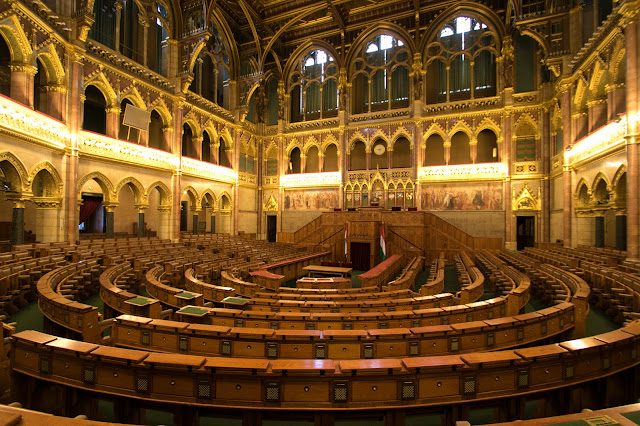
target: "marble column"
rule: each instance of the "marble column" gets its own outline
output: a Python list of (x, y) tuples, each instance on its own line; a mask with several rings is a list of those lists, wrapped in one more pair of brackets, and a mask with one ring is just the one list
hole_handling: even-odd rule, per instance
[(106, 227), (106, 238), (114, 238), (114, 227), (115, 223), (114, 210), (115, 206), (109, 205), (110, 206), (105, 205)]
[(542, 229), (541, 236), (542, 242), (550, 242), (550, 182), (548, 177), (550, 166), (549, 164), (550, 160), (551, 141), (550, 134), (551, 130), (550, 125), (550, 116), (549, 109), (545, 108), (542, 114), (542, 157), (542, 173), (543, 175), (541, 189), (541, 213)]
[(61, 202), (56, 199), (46, 199), (42, 198), (34, 201), (36, 205), (36, 227), (35, 231), (38, 241), (42, 243), (57, 242), (59, 239), (58, 225), (61, 212)]
[(171, 206), (158, 206), (158, 231), (157, 235), (159, 239), (171, 239)]
[(79, 236), (79, 208), (78, 201), (80, 188), (77, 188), (78, 178), (78, 166), (79, 156), (77, 135), (81, 128), (83, 117), (83, 101), (84, 97), (83, 76), (83, 58), (82, 53), (73, 51), (68, 51), (68, 58), (67, 65), (69, 73), (68, 101), (66, 104), (66, 111), (67, 123), (71, 137), (69, 139), (69, 145), (65, 152), (66, 164), (65, 179), (65, 219), (66, 241), (71, 244), (75, 244)]
[(199, 210), (195, 209), (197, 210), (192, 210), (193, 214), (192, 219), (192, 233), (196, 236), (199, 232)]
[(27, 64), (20, 64), (18, 65), (9, 65), (11, 73), (11, 78), (10, 97), (14, 100), (30, 108), (33, 108), (34, 100), (34, 77), (37, 73), (37, 67)]
[(470, 151), (470, 157), (472, 164), (475, 164), (477, 159), (477, 144), (478, 142), (476, 137), (475, 136), (470, 139), (469, 145)]
[(118, 138), (120, 124), (120, 120), (121, 108), (117, 106), (113, 106), (106, 109), (106, 136), (113, 138)]
[(147, 207), (138, 207), (138, 211), (137, 230), (137, 237), (145, 237), (146, 226), (145, 219), (145, 215), (144, 211)]
[(639, 212), (638, 205), (639, 171), (640, 162), (638, 158), (638, 143), (640, 142), (639, 127), (637, 116), (639, 110), (638, 105), (638, 53), (637, 32), (638, 28), (637, 17), (634, 17), (627, 25), (624, 30), (625, 34), (626, 66), (626, 101), (628, 122), (626, 139), (627, 147), (627, 257), (636, 260), (639, 256)]
[(24, 243), (24, 200), (14, 200), (13, 203), (12, 221), (11, 232), (11, 245), (19, 245)]
[[(571, 168), (564, 164), (563, 169), (563, 238), (565, 247), (572, 247), (571, 243), (572, 233), (571, 229), (572, 223), (572, 210), (571, 195), (572, 191), (571, 184)], [(571, 92), (567, 86), (562, 95), (563, 133), (563, 147), (565, 150), (572, 144), (571, 120)]]
[(63, 122), (66, 121), (65, 106), (66, 108), (66, 100), (67, 88), (61, 85), (45, 85), (46, 93), (46, 113), (52, 117)]

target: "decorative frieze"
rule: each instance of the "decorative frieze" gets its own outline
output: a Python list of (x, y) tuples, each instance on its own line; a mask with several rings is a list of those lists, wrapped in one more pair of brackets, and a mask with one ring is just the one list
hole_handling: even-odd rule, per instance
[(501, 180), (506, 178), (508, 174), (507, 166), (502, 163), (485, 163), (481, 164), (456, 165), (444, 166), (421, 167), (419, 171), (419, 182), (433, 182), (459, 180)]

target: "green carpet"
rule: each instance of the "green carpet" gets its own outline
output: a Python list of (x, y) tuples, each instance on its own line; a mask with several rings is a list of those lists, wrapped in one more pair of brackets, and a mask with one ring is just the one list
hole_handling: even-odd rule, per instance
[(34, 330), (44, 332), (43, 316), (38, 306), (38, 302), (32, 302), (10, 317), (8, 322), (17, 322), (16, 331), (18, 332), (26, 330)]
[(444, 288), (443, 292), (455, 294), (456, 292), (460, 291), (460, 285), (458, 281), (457, 273), (456, 272), (455, 265), (451, 264), (449, 265), (445, 265), (444, 282)]
[(612, 331), (621, 327), (614, 322), (602, 311), (596, 308), (595, 309), (595, 305), (591, 304), (587, 315), (586, 322), (586, 337), (600, 334)]
[(620, 414), (629, 420), (639, 425), (640, 425), (640, 411), (632, 411), (634, 412), (622, 413)]

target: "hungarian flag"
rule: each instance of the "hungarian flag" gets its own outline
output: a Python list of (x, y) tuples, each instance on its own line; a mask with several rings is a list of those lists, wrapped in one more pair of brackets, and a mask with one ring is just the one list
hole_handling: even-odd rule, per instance
[(345, 224), (344, 242), (344, 249), (345, 261), (347, 260), (347, 256), (348, 252), (347, 247), (347, 225)]
[(383, 262), (386, 258), (387, 253), (386, 246), (386, 239), (384, 227), (384, 222), (381, 226), (380, 231), (380, 256)]

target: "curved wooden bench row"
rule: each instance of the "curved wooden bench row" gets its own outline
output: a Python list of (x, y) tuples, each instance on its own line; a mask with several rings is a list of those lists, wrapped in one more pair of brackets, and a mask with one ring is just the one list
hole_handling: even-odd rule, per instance
[(485, 320), (503, 317), (506, 311), (507, 296), (479, 302), (475, 302), (464, 305), (447, 306), (415, 310), (395, 310), (394, 306), (387, 306), (385, 311), (340, 313), (326, 312), (311, 313), (301, 312), (288, 312), (286, 306), (279, 312), (252, 311), (236, 309), (197, 307), (199, 315), (193, 320), (203, 324), (217, 325), (233, 327), (241, 327), (248, 326), (260, 328), (310, 330), (374, 329), (383, 328), (414, 327), (452, 324), (480, 320)]
[[(148, 298), (143, 298), (138, 295), (122, 289), (118, 287), (115, 283), (118, 277), (131, 269), (131, 265), (124, 263), (107, 268), (100, 276), (100, 294), (101, 298), (107, 307), (120, 314), (140, 315), (152, 318), (161, 318), (167, 316), (170, 312), (163, 312), (161, 304), (159, 300)], [(105, 314), (108, 312), (105, 308)]]
[[(277, 292), (257, 292), (255, 296), (259, 298), (268, 299), (319, 300), (332, 300), (336, 301), (349, 300), (361, 300), (397, 298), (411, 297), (417, 295), (412, 290), (406, 289), (380, 292), (377, 287), (370, 287), (366, 288), (346, 289), (347, 290), (362, 290), (357, 292), (353, 291), (341, 291), (341, 289), (317, 289), (314, 291), (296, 291), (299, 289), (283, 288)], [(432, 297), (453, 297), (448, 293), (443, 293)]]
[(453, 306), (457, 303), (450, 294), (444, 294), (433, 296), (419, 296), (415, 293), (401, 297), (393, 292), (382, 292), (378, 293), (363, 293), (361, 297), (340, 300), (330, 299), (320, 300), (316, 299), (300, 298), (288, 299), (284, 297), (280, 299), (270, 298), (253, 298), (248, 300), (244, 309), (250, 311), (277, 312), (302, 312), (317, 313), (321, 312), (348, 313), (369, 312), (389, 310), (401, 311), (416, 310)]
[(507, 309), (507, 315), (514, 315), (520, 312), (528, 302), (530, 298), (531, 281), (527, 275), (520, 272), (489, 252), (485, 250), (478, 253), (476, 257), (482, 270), (489, 279), (491, 283), (495, 285), (497, 289), (504, 291), (508, 290), (509, 295)]
[(412, 258), (404, 268), (399, 276), (394, 280), (389, 282), (385, 285), (383, 285), (383, 290), (392, 291), (406, 289), (414, 290), (418, 276), (424, 269), (424, 256), (417, 256)]
[(583, 382), (601, 379), (639, 364), (640, 325), (634, 324), (609, 333), (550, 345), (502, 351), (431, 357), (415, 357), (396, 359), (341, 360), (241, 359), (169, 354), (116, 348), (58, 338), (33, 331), (19, 332), (12, 337), (11, 364), (12, 372), (45, 381), (88, 391), (151, 400), (173, 404), (231, 407), (252, 409), (351, 410), (358, 408), (381, 408), (421, 406), (440, 406), (444, 404), (510, 397), (572, 386)]
[(484, 293), (484, 276), (480, 270), (476, 267), (474, 263), (466, 252), (461, 252), (455, 257), (459, 260), (456, 263), (456, 267), (461, 285), (461, 289), (459, 293), (459, 303), (466, 303), (473, 302), (481, 298)]
[(444, 280), (445, 262), (444, 253), (442, 252), (437, 260), (435, 258), (431, 265), (430, 271), (430, 275), (426, 283), (422, 285), (419, 291), (421, 295), (433, 295), (442, 293), (444, 289)]
[(362, 287), (376, 286), (382, 289), (382, 286), (395, 278), (398, 273), (404, 266), (404, 254), (394, 254), (371, 269), (358, 276), (360, 282)]
[(284, 276), (285, 282), (305, 275), (303, 268), (312, 264), (319, 264), (323, 261), (330, 260), (332, 253), (331, 251), (324, 251), (316, 253), (306, 253), (302, 255), (291, 258), (289, 257), (285, 259), (260, 266), (258, 269), (267, 270), (272, 273)]
[(64, 256), (60, 254), (38, 258), (21, 258), (12, 263), (0, 267), (0, 314), (6, 315), (10, 315), (16, 312), (29, 300), (34, 300), (37, 296), (37, 281), (45, 274), (60, 266), (63, 266), (68, 263)]
[(300, 330), (261, 328), (254, 328), (248, 320), (243, 327), (217, 326), (170, 321), (124, 315), (117, 318), (111, 328), (112, 343), (118, 346), (148, 349), (163, 352), (177, 352), (203, 355), (258, 358), (325, 359), (359, 359), (441, 355), (502, 349), (534, 343), (564, 332), (573, 327), (574, 304), (566, 303), (531, 313), (493, 319), (445, 325), (405, 328), (342, 330)]
[(84, 262), (66, 265), (47, 273), (40, 278), (37, 283), (38, 299), (38, 305), (45, 318), (81, 336), (83, 340), (94, 343), (101, 341), (101, 331), (100, 327), (101, 315), (96, 307), (73, 301), (63, 295), (59, 291), (66, 281), (85, 272), (91, 273), (92, 265)]
[(301, 277), (296, 282), (296, 287), (306, 289), (346, 289), (351, 288), (352, 282), (350, 278), (338, 277)]
[(158, 300), (162, 303), (170, 307), (178, 309), (187, 305), (204, 306), (204, 299), (202, 294), (198, 293), (185, 291), (168, 285), (161, 282), (161, 278), (165, 272), (161, 266), (157, 266), (148, 270), (144, 280), (148, 294)]
[(186, 269), (184, 276), (185, 280), (184, 279), (185, 288), (189, 291), (202, 294), (204, 299), (208, 301), (221, 302), (224, 298), (236, 295), (235, 288), (231, 287), (227, 287), (210, 284), (199, 279), (195, 275), (195, 268)]
[(221, 271), (221, 283), (223, 287), (233, 288), (236, 295), (239, 295), (247, 297), (254, 297), (257, 291), (261, 290), (262, 288), (256, 284), (244, 281), (242, 279), (238, 278), (230, 271)]
[(573, 336), (583, 336), (586, 329), (586, 319), (589, 309), (588, 299), (590, 292), (590, 287), (584, 280), (575, 274), (549, 264), (538, 264), (526, 259), (528, 256), (516, 253), (501, 251), (500, 255), (503, 259), (512, 261), (515, 267), (524, 271), (536, 283), (536, 287), (541, 286), (549, 293), (555, 294), (553, 297), (557, 304), (566, 301), (570, 301), (576, 305), (576, 310), (575, 327), (573, 331)]
[(612, 315), (615, 321), (620, 323), (637, 319), (640, 317), (640, 276), (589, 262), (581, 262), (580, 267), (584, 274), (584, 278), (591, 286), (592, 294), (594, 299), (601, 309), (608, 312), (613, 307)]

